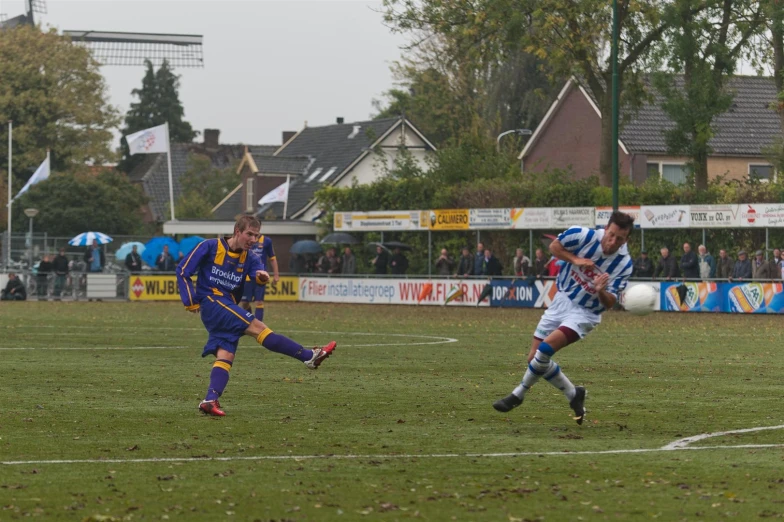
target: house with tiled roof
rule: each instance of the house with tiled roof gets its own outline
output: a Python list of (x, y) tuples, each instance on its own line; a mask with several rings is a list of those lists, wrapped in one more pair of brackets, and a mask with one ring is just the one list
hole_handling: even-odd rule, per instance
[[(233, 195), (213, 209), (213, 214), (223, 218), (240, 213), (253, 213), (266, 220), (289, 220), (312, 221), (321, 214), (314, 197), (316, 191), (325, 186), (345, 187), (355, 183), (362, 184), (371, 183), (384, 173), (384, 167), (392, 166), (403, 149), (425, 167), (426, 159), (436, 148), (406, 118), (394, 118), (345, 123), (340, 117), (335, 124), (317, 127), (306, 127), (294, 134), (272, 155), (249, 149), (239, 167), (240, 181)], [(278, 202), (259, 206), (259, 199), (286, 181), (291, 181), (287, 203)]]
[[(740, 179), (750, 176), (772, 180), (777, 173), (764, 154), (764, 149), (783, 135), (779, 115), (771, 107), (778, 99), (773, 77), (736, 76), (729, 80), (728, 89), (735, 95), (732, 106), (727, 112), (716, 117), (713, 123), (715, 134), (709, 143), (713, 150), (708, 161), (708, 178), (724, 176), (728, 179)], [(523, 171), (541, 172), (548, 168), (571, 169), (577, 179), (598, 174), (601, 136), (601, 114), (593, 95), (573, 77), (567, 82), (526, 144), (519, 157)], [(661, 107), (662, 97), (653, 89), (649, 89), (654, 98), (638, 110), (623, 117), (619, 141), (619, 155), (620, 173), (636, 183), (641, 183), (651, 176), (661, 177), (677, 184), (686, 181), (688, 157), (669, 155), (665, 140), (665, 131), (675, 126)]]
[[(250, 149), (257, 153), (273, 154), (280, 146), (275, 145), (264, 145), (250, 146), (234, 144), (221, 144), (219, 140), (220, 131), (216, 129), (205, 129), (203, 143), (171, 143), (172, 182), (175, 202), (181, 196), (180, 177), (191, 168), (191, 160), (194, 156), (199, 155), (209, 158), (213, 166), (220, 169), (229, 168), (241, 162), (246, 150)], [(129, 173), (129, 180), (141, 184), (149, 203), (144, 210), (145, 222), (164, 222), (170, 219), (168, 169), (166, 153), (146, 155), (143, 161)]]

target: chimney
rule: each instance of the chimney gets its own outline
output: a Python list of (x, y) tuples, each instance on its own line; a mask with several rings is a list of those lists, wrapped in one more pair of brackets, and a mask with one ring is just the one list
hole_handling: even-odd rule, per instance
[(337, 124), (343, 124), (344, 122), (344, 118), (342, 117), (337, 117), (336, 120)]
[(290, 139), (294, 137), (297, 133), (296, 131), (282, 131), (282, 144), (286, 144)]
[(204, 147), (209, 150), (217, 150), (219, 147), (219, 141), (220, 129), (205, 129), (204, 134)]

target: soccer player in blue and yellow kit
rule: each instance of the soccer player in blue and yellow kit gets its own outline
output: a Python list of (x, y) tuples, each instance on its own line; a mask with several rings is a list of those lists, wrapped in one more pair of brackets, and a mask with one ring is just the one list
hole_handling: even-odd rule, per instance
[[(255, 316), (259, 321), (263, 321), (264, 313), (264, 300), (266, 288), (266, 284), (261, 285), (257, 285), (254, 280), (249, 274), (246, 279), (240, 306), (247, 311), (251, 312), (251, 303), (255, 302)], [(277, 283), (280, 278), (277, 260), (274, 251), (271, 238), (262, 234), (249, 251), (257, 255), (261, 261), (262, 270), (268, 271), (268, 265), (272, 268), (273, 282)]]
[[(207, 415), (224, 416), (219, 400), (228, 382), (239, 339), (244, 335), (254, 336), (259, 344), (272, 351), (284, 354), (302, 361), (308, 368), (315, 369), (337, 348), (335, 342), (310, 350), (287, 338), (274, 332), (249, 312), (236, 305), (242, 294), (246, 276), (254, 277), (256, 284), (263, 285), (269, 281), (269, 274), (263, 269), (260, 258), (248, 250), (259, 240), (260, 221), (252, 216), (242, 216), (236, 221), (233, 236), (206, 240), (199, 244), (177, 267), (177, 276), (180, 295), (187, 311), (201, 314), (201, 318), (209, 334), (202, 356), (213, 355), (217, 358), (210, 375), (210, 382), (205, 399), (199, 404), (199, 409)], [(191, 279), (193, 275), (197, 276), (196, 286)]]

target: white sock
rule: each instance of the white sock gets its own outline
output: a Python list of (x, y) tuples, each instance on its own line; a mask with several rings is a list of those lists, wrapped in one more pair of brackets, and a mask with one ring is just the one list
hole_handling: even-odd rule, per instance
[(512, 392), (517, 398), (522, 399), (529, 389), (543, 376), (547, 374), (551, 371), (554, 364), (550, 359), (550, 356), (537, 350), (534, 357), (529, 364), (521, 382)]
[(569, 402), (575, 397), (575, 387), (565, 374), (560, 369), (559, 365), (553, 361), (551, 361), (552, 367), (543, 377), (552, 385), (563, 392)]

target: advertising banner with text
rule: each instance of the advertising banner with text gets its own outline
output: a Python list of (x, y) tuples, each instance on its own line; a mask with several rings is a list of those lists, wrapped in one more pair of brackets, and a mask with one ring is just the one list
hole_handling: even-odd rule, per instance
[(740, 205), (692, 205), (690, 208), (690, 222), (692, 227), (697, 228), (739, 228), (741, 222), (739, 209)]
[[(134, 301), (179, 301), (180, 297), (176, 277), (172, 275), (130, 275), (130, 291), (129, 300)], [(270, 282), (267, 286), (265, 301), (298, 301), (297, 293), (299, 286), (297, 276), (283, 276), (278, 283)]]
[(640, 222), (642, 229), (651, 228), (660, 228), (664, 229), (681, 228), (689, 228), (690, 224), (690, 207), (687, 205), (678, 205), (674, 206), (641, 206)]
[(757, 227), (762, 228), (769, 227), (773, 228), (784, 227), (784, 204), (776, 203), (763, 203), (759, 204), (744, 204), (740, 205), (740, 225), (743, 227)]
[(335, 212), (333, 220), (334, 231), (357, 231), (361, 232), (370, 231), (378, 231), (415, 230), (419, 229), (419, 225), (420, 211), (373, 211), (369, 212)]
[(488, 280), (446, 279), (441, 280), (421, 279), (391, 279), (299, 277), (299, 300), (309, 302), (353, 303), (360, 304), (389, 304), (467, 306), (490, 306), (489, 293), (480, 301), (483, 291), (488, 284)]
[(456, 230), (469, 230), (469, 209), (449, 209), (447, 210), (432, 210), (422, 213), (423, 215), (420, 219), (422, 228), (428, 228), (435, 231)]
[(682, 302), (677, 290), (682, 283), (669, 282), (661, 284), (661, 308), (666, 311), (709, 312), (754, 313), (772, 313), (779, 314), (784, 313), (784, 286), (779, 282), (766, 283), (762, 282), (737, 283), (695, 282), (683, 283), (687, 289), (686, 297)]
[[(605, 228), (606, 225), (613, 211), (613, 207), (595, 207), (595, 218), (596, 228)], [(640, 219), (640, 206), (619, 206), (618, 210), (631, 215), (635, 221), (634, 227), (638, 229), (641, 228)]]

